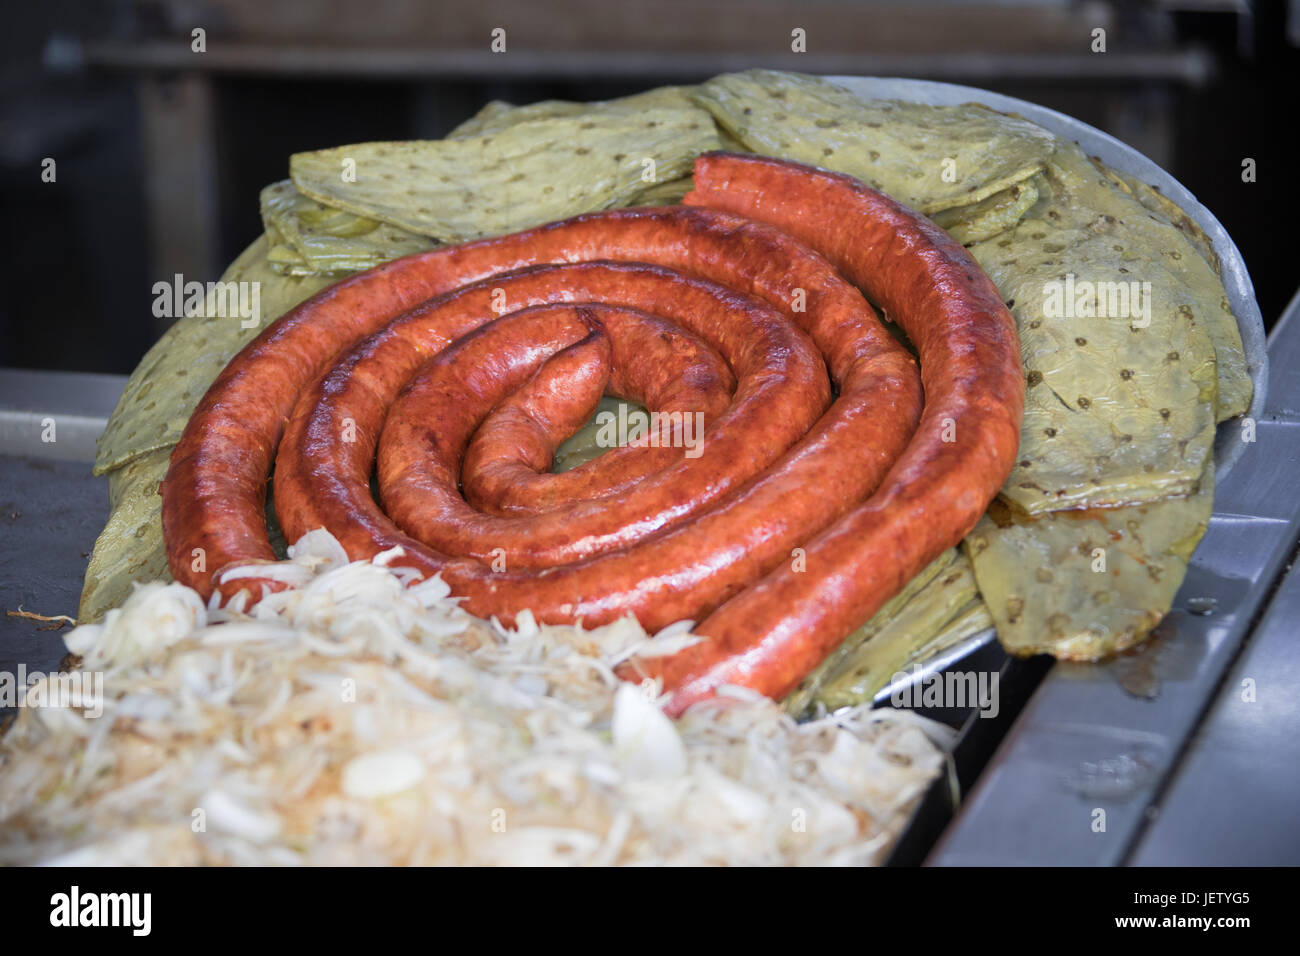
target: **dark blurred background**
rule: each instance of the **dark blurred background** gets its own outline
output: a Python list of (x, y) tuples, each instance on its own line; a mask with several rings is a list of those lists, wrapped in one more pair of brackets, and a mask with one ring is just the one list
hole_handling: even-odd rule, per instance
[[(285, 177), (290, 153), (360, 140), (439, 137), (494, 97), (522, 104), (543, 98), (596, 99), (756, 66), (834, 73), (923, 77), (984, 87), (1054, 107), (1110, 132), (1165, 166), (1218, 216), (1243, 251), (1267, 323), (1275, 319), (1296, 288), (1294, 131), (1300, 111), (1300, 0), (1255, 3), (1244, 0), (938, 0), (879, 2), (864, 0), (647, 0), (552, 0), (308, 2), (304, 0), (54, 0), (35, 4), (6, 4), (0, 63), (0, 206), (5, 224), (0, 255), (0, 366), (128, 373), (162, 328), (151, 312), (152, 284), (180, 272), (187, 278), (213, 278), (261, 229), (256, 195), (264, 184)], [(806, 30), (807, 53), (790, 53), (791, 30)], [(495, 27), (508, 31), (504, 55), (488, 49)], [(1242, 182), (1242, 159), (1257, 162), (1257, 182)], [(1106, 30), (1106, 53), (1090, 51), (1096, 28)], [(195, 28), (205, 30), (206, 52), (190, 49)], [(41, 181), (45, 159), (56, 160), (56, 181)]]

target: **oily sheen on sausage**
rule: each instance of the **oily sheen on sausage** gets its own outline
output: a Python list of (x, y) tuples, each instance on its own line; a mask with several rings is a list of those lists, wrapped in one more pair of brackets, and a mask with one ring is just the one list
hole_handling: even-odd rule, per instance
[[(698, 161), (692, 206), (598, 213), (520, 233), (419, 254), (345, 280), (278, 320), (234, 359), (205, 396), (175, 451), (163, 489), (165, 538), (174, 575), (203, 593), (252, 600), (280, 585), (270, 576), (223, 579), (222, 570), (273, 560), (263, 518), (267, 477), (274, 458), (276, 513), (289, 538), (323, 525), (359, 560), (400, 545), (399, 564), (442, 575), (472, 613), (510, 620), (527, 608), (542, 622), (600, 624), (630, 612), (650, 630), (690, 617), (707, 640), (678, 655), (629, 666), (625, 677), (662, 677), (673, 713), (733, 682), (777, 696), (790, 688), (935, 554), (959, 540), (995, 494), (1014, 456), (1023, 396), (1015, 329), (994, 288), (960, 247), (922, 217), (846, 177), (783, 161), (711, 153)], [(694, 457), (647, 442), (606, 454), (566, 477), (546, 474), (555, 448), (592, 410), (602, 391), (643, 399), (654, 411), (701, 415), (707, 425)], [(909, 333), (922, 368), (881, 324), (855, 284)], [(369, 490), (376, 460), (384, 511)], [(685, 438), (678, 420), (668, 445)]]
[(926, 399), (924, 413), (913, 437), (874, 494), (808, 543), (805, 573), (782, 567), (711, 615), (696, 630), (710, 639), (652, 668), (674, 692), (668, 708), (677, 713), (727, 683), (743, 684), (775, 697), (788, 692), (849, 633), (872, 615), (930, 561), (962, 539), (982, 515), (1014, 464), (1023, 413), (1024, 383), (1015, 323), (996, 289), (963, 247), (929, 220), (850, 177), (813, 168), (792, 179), (787, 163), (760, 157), (711, 154), (696, 162), (694, 191), (685, 198), (686, 204), (723, 209), (776, 225), (820, 251), (904, 329), (919, 354)]

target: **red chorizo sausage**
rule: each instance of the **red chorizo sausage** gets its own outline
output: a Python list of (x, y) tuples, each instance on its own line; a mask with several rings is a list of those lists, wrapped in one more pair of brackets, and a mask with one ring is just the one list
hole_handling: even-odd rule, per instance
[[(306, 530), (320, 517), (355, 559), (401, 544), (406, 565), (442, 574), (475, 614), (504, 617), (528, 607), (543, 621), (601, 623), (630, 611), (649, 628), (713, 612), (698, 629), (711, 640), (652, 666), (676, 692), (669, 706), (676, 712), (728, 681), (782, 694), (928, 560), (963, 536), (1000, 485), (1014, 455), (1023, 398), (1014, 328), (993, 287), (959, 246), (927, 221), (846, 177), (779, 161), (711, 154), (698, 163), (693, 202), (735, 209), (777, 223), (834, 260), (903, 325), (922, 355), (928, 404), (915, 437), (922, 402), (914, 363), (828, 265), (782, 230), (703, 209), (634, 210), (587, 216), (519, 234), (421, 254), (345, 281), (303, 305), (259, 336), (213, 384), (177, 447), (163, 492), (169, 559), (178, 578), (208, 593), (214, 582), (188, 562), (193, 547), (209, 550), (212, 570), (271, 558), (260, 517), (266, 470), (297, 391), (304, 393), (279, 456), (276, 485), (277, 510), (287, 531)], [(476, 560), (449, 556), (406, 536), (375, 506), (366, 486), (390, 391), (401, 386), (420, 363), (493, 318), (474, 298), (491, 291), (491, 280), (423, 307), (441, 318), (410, 341), (424, 352), (402, 357), (385, 325), (411, 307), (474, 281), (541, 262), (579, 262), (598, 258), (632, 262), (645, 258), (683, 271), (666, 275), (687, 289), (691, 275), (722, 283), (777, 308), (812, 336), (839, 391), (838, 398), (797, 444), (748, 483), (690, 507), (695, 517), (623, 548), (542, 572), (516, 567), (497, 574)], [(651, 267), (592, 264), (587, 279), (604, 269), (639, 277), (608, 289), (618, 303), (635, 308)], [(549, 365), (562, 380), (590, 370), (589, 359), (575, 359), (571, 370), (559, 355)], [(340, 448), (337, 435), (341, 411), (353, 412), (357, 439)], [(807, 549), (804, 574), (783, 567), (794, 546)], [(374, 331), (375, 335), (331, 369), (340, 352)], [(955, 429), (952, 443), (930, 434), (936, 424)], [(564, 287), (536, 291), (571, 302)], [(878, 494), (865, 501), (906, 446)], [(554, 441), (554, 422), (538, 440)]]
[(1025, 390), (1016, 327), (998, 292), (964, 248), (927, 219), (847, 176), (803, 166), (792, 177), (791, 164), (759, 157), (709, 153), (697, 160), (693, 191), (684, 202), (738, 213), (778, 226), (824, 254), (905, 330), (919, 354), (926, 399), (924, 415), (910, 442), (872, 497), (807, 543), (807, 572), (799, 575), (783, 567), (726, 604), (697, 627), (709, 640), (651, 667), (673, 691), (668, 710), (677, 713), (727, 683), (743, 684), (775, 697), (787, 693), (840, 642), (935, 557), (961, 540), (979, 519), (1009, 473), (1018, 448)]
[[(272, 453), (297, 395), (347, 346), (418, 303), (471, 281), (540, 261), (648, 258), (729, 283), (790, 314), (812, 335), (840, 381), (856, 367), (865, 383), (869, 370), (892, 382), (892, 390), (877, 397), (881, 409), (895, 408), (887, 430), (907, 429), (917, 391), (914, 368), (876, 321), (858, 293), (841, 280), (824, 261), (778, 231), (720, 213), (677, 208), (596, 214), (514, 235), (420, 254), (341, 282), (276, 322), (231, 362), (199, 405), (172, 457), (172, 466), (163, 488), (165, 533), (170, 563), (177, 578), (207, 594), (214, 588), (212, 576), (226, 566), (273, 559), (261, 518), (263, 491)], [(851, 461), (843, 469), (871, 476), (855, 465), (870, 460), (882, 466), (890, 454), (872, 441), (871, 429), (841, 409), (808, 444), (816, 449), (812, 463), (830, 457), (839, 429), (853, 434)], [(645, 569), (629, 568), (621, 579), (587, 602), (551, 595), (552, 616), (598, 614), (608, 620), (621, 612), (616, 595), (636, 592), (644, 605), (676, 579), (666, 572), (660, 586), (641, 589), (627, 579)], [(697, 568), (695, 578), (716, 577), (716, 592), (735, 590), (754, 567), (732, 577), (706, 563)], [(465, 317), (461, 327), (445, 329), (442, 347), (491, 318), (482, 314)], [(512, 580), (496, 578), (484, 590), (499, 608)], [(239, 589), (278, 586), (274, 581), (243, 578), (226, 587), (227, 597)], [(799, 520), (808, 521), (804, 511), (826, 518), (842, 505), (800, 508)], [(305, 433), (302, 444), (310, 451), (322, 436)], [(358, 539), (351, 554), (362, 557), (369, 549)], [(680, 605), (698, 611), (697, 600)], [(435, 570), (442, 560), (422, 562)], [(757, 560), (743, 547), (746, 563)]]
[[(457, 476), (462, 473), (461, 456), (471, 436), (489, 446), (504, 443), (509, 453), (530, 439), (539, 448), (547, 450), (586, 421), (612, 375), (634, 346), (650, 353), (666, 324), (644, 313), (603, 303), (590, 303), (575, 307), (600, 331), (600, 338), (564, 349), (533, 371), (537, 320), (557, 308), (539, 305), (511, 313), (458, 340), (429, 363), (390, 406), (379, 448), (377, 475), (384, 512), (408, 534), (437, 549), (489, 561), (495, 557), (517, 566), (549, 566), (556, 561), (522, 562), (504, 545), (505, 539), (475, 525), (513, 524), (478, 515), (457, 492)], [(488, 414), (510, 416), (513, 426), (503, 435), (485, 434), (495, 427)], [(529, 416), (515, 416), (521, 401), (536, 409)], [(671, 362), (653, 367), (656, 376), (673, 370)], [(563, 527), (574, 522), (567, 514), (551, 520)], [(413, 488), (408, 473), (415, 473), (420, 480)], [(512, 522), (528, 528), (537, 522)]]
[[(598, 385), (592, 376), (569, 376), (567, 369), (545, 365), (526, 386), (509, 396), (488, 415), (468, 446), (460, 475), (463, 496), (477, 511), (500, 515), (526, 515), (555, 510), (576, 502), (624, 492), (639, 480), (672, 464), (690, 451), (687, 440), (695, 442), (729, 407), (737, 382), (726, 361), (703, 340), (684, 329), (645, 313), (638, 316), (646, 331), (632, 338), (612, 358), (612, 376)], [(635, 399), (662, 415), (670, 425), (686, 416), (698, 415), (704, 426), (674, 440), (651, 444), (659, 436), (649, 432), (614, 448), (606, 435), (606, 450), (596, 458), (561, 474), (549, 473), (558, 444), (589, 420), (604, 390), (619, 397)]]
[[(732, 282), (785, 310), (797, 296), (808, 298), (802, 317), (819, 316), (813, 335), (824, 354), (873, 319), (858, 294), (831, 273), (809, 277), (801, 288), (785, 269), (811, 257), (807, 250), (775, 230), (714, 212), (676, 208), (628, 210), (590, 215), (520, 233), (437, 250), (396, 261), (338, 283), (276, 321), (231, 361), (199, 404), (171, 457), (171, 467), (162, 488), (164, 534), (173, 575), (207, 595), (214, 589), (213, 576), (227, 566), (274, 560), (263, 522), (263, 495), (274, 452), (297, 398), (347, 348), (411, 308), (463, 285), (541, 262), (579, 262), (601, 258), (632, 262), (649, 259), (699, 275)], [(279, 588), (273, 579), (244, 579), (224, 593), (247, 588), (255, 598), (261, 587)], [(440, 348), (489, 319), (491, 315), (475, 315), (459, 329), (450, 329)], [(861, 349), (870, 352), (879, 335), (863, 335)], [(840, 347), (840, 362), (852, 361), (852, 347)]]
[[(277, 464), (275, 492), (278, 516), (290, 539), (323, 523), (355, 558), (400, 546), (408, 553), (398, 562), (444, 577), (473, 613), (512, 620), (514, 611), (529, 607), (540, 621), (603, 623), (630, 612), (651, 629), (705, 612), (790, 555), (793, 545), (867, 495), (904, 443), (920, 412), (920, 387), (912, 359), (872, 317), (867, 305), (819, 257), (797, 247), (798, 258), (767, 256), (773, 281), (802, 288), (810, 310), (795, 314), (831, 343), (830, 366), (845, 371), (839, 400), (777, 464), (748, 485), (700, 511), (695, 519), (616, 552), (538, 573), (507, 564), (505, 570), (489, 570), (477, 561), (454, 560), (401, 532), (371, 498), (368, 483), (378, 430), (391, 411), (388, 404), (441, 334), (465, 324), (481, 307), (489, 285), (513, 281), (509, 276), (463, 289), (395, 322), (360, 345), (305, 394), (286, 433)], [(650, 304), (661, 294), (694, 313), (723, 292), (681, 275), (668, 282), (662, 271), (647, 266), (594, 264), (531, 271), (526, 278), (537, 281), (568, 273), (561, 290), (578, 286), (588, 295), (604, 280), (603, 298)], [(463, 398), (463, 388), (450, 400), (412, 416), (413, 420), (443, 420)], [(526, 295), (516, 287), (515, 301), (524, 306), (554, 290), (541, 287)], [(750, 236), (750, 245), (764, 251), (760, 231)], [(826, 493), (800, 496), (791, 492), (816, 487)], [(758, 287), (778, 302), (783, 297), (765, 284)], [(351, 423), (353, 434), (343, 437), (345, 423)]]
[[(377, 476), (385, 512), (404, 532), (440, 552), (491, 562), (495, 556), (515, 568), (550, 568), (627, 545), (680, 522), (766, 468), (809, 429), (829, 403), (830, 389), (822, 359), (808, 337), (773, 309), (675, 275), (591, 265), (546, 268), (491, 280), (510, 302), (521, 305), (551, 301), (562, 291), (580, 301), (590, 299), (612, 342), (616, 383), (627, 390), (633, 355), (658, 333), (658, 324), (639, 310), (652, 307), (714, 344), (734, 368), (739, 383), (731, 405), (694, 449), (679, 449), (673, 464), (626, 491), (539, 514), (507, 517), (477, 512), (457, 489), (466, 446), (488, 412), (508, 394), (493, 365), (527, 343), (500, 333), (497, 352), (479, 352), (473, 361), (439, 355), (433, 366), (454, 361), (465, 370), (443, 370), (443, 376), (460, 374), (464, 401), (444, 403), (445, 381), (425, 390), (417, 378), (398, 399), (397, 389), (410, 380), (419, 353), (406, 346), (407, 333), (419, 335), (413, 327), (433, 328), (451, 313), (475, 309), (473, 286), (395, 323), (363, 345), (366, 354), (348, 366), (348, 375), (364, 380), (388, 409), (378, 450)], [(307, 398), (318, 434), (330, 430), (325, 419), (355, 418), (341, 390), (323, 401)], [(340, 453), (321, 444), (303, 461), (288, 460), (276, 473), (313, 472)], [(673, 368), (643, 369), (658, 379), (649, 389), (661, 393)], [(601, 303), (629, 307), (603, 312)], [(324, 503), (326, 496), (313, 492), (309, 500)], [(295, 518), (287, 533), (300, 533)]]

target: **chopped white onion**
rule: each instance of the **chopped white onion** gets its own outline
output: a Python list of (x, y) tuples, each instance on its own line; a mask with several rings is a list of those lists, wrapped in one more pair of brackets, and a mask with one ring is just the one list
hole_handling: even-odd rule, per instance
[(405, 751), (393, 750), (354, 757), (344, 768), (342, 776), (342, 791), (349, 796), (363, 798), (374, 798), (388, 796), (410, 789), (424, 777), (425, 766), (417, 756)]
[(239, 600), (222, 609), (179, 584), (144, 584), (100, 623), (70, 632), (67, 645), (104, 676), (103, 716), (76, 709), (23, 709), (0, 742), (0, 864), (67, 863), (152, 864), (860, 864), (881, 860), (925, 787), (941, 772), (951, 731), (908, 713), (851, 708), (818, 721), (798, 725), (767, 699), (737, 687), (671, 721), (653, 700), (654, 685), (625, 685), (613, 671), (624, 660), (670, 654), (699, 640), (682, 621), (650, 637), (631, 616), (594, 629), (543, 625), (525, 611), (510, 629), (468, 615), (440, 578), (389, 565), (397, 553), (349, 564), (337, 540), (319, 530), (295, 543), (291, 561), (232, 569), (228, 577), (269, 577), (295, 585), (267, 595), (246, 614)]

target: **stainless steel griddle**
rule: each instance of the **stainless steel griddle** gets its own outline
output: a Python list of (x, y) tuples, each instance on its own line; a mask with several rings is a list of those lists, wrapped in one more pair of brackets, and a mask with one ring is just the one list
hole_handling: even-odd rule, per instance
[[(1030, 864), (1300, 863), (1300, 827), (1295, 810), (1300, 781), (1300, 649), (1294, 636), (1300, 607), (1300, 571), (1288, 571), (1300, 532), (1300, 295), (1293, 301), (1266, 344), (1259, 311), (1242, 257), (1216, 219), (1167, 173), (1117, 140), (1062, 114), (1015, 99), (967, 87), (913, 80), (834, 77), (859, 95), (944, 104), (976, 102), (1021, 115), (1079, 144), (1111, 166), (1156, 186), (1195, 219), (1214, 244), (1233, 311), (1237, 315), (1256, 392), (1248, 417), (1256, 422), (1256, 442), (1242, 442), (1239, 422), (1221, 425), (1216, 443), (1218, 474), (1214, 515), (1171, 613), (1148, 646), (1101, 666), (1010, 660), (988, 631), (926, 663), (921, 675), (947, 669), (1000, 671), (1002, 714), (994, 721), (963, 711), (935, 715), (963, 728), (954, 756), (955, 780), (938, 781), (918, 810), (893, 859), (939, 865)], [(89, 549), (107, 517), (107, 481), (90, 476), (95, 441), (125, 382), (125, 377), (0, 370), (0, 604), (50, 614), (74, 614)], [(54, 668), (64, 653), (58, 633), (37, 631), (31, 621), (0, 617), (0, 670)], [(47, 417), (57, 421), (57, 441), (40, 440)], [(1096, 829), (1097, 810), (1105, 811), (1105, 831)]]
[[(1217, 487), (1210, 527), (1197, 549), (1172, 611), (1146, 646), (1102, 665), (1056, 663), (1037, 687), (928, 859), (931, 864), (1106, 864), (1295, 865), (1300, 863), (1300, 701), (1300, 649), (1296, 642), (1300, 595), (1300, 570), (1292, 568), (1300, 527), (1300, 295), (1295, 297), (1269, 339), (1268, 354), (1275, 372), (1253, 443), (1245, 443), (1237, 461)], [(1105, 811), (1105, 832), (1093, 828), (1098, 809)]]

